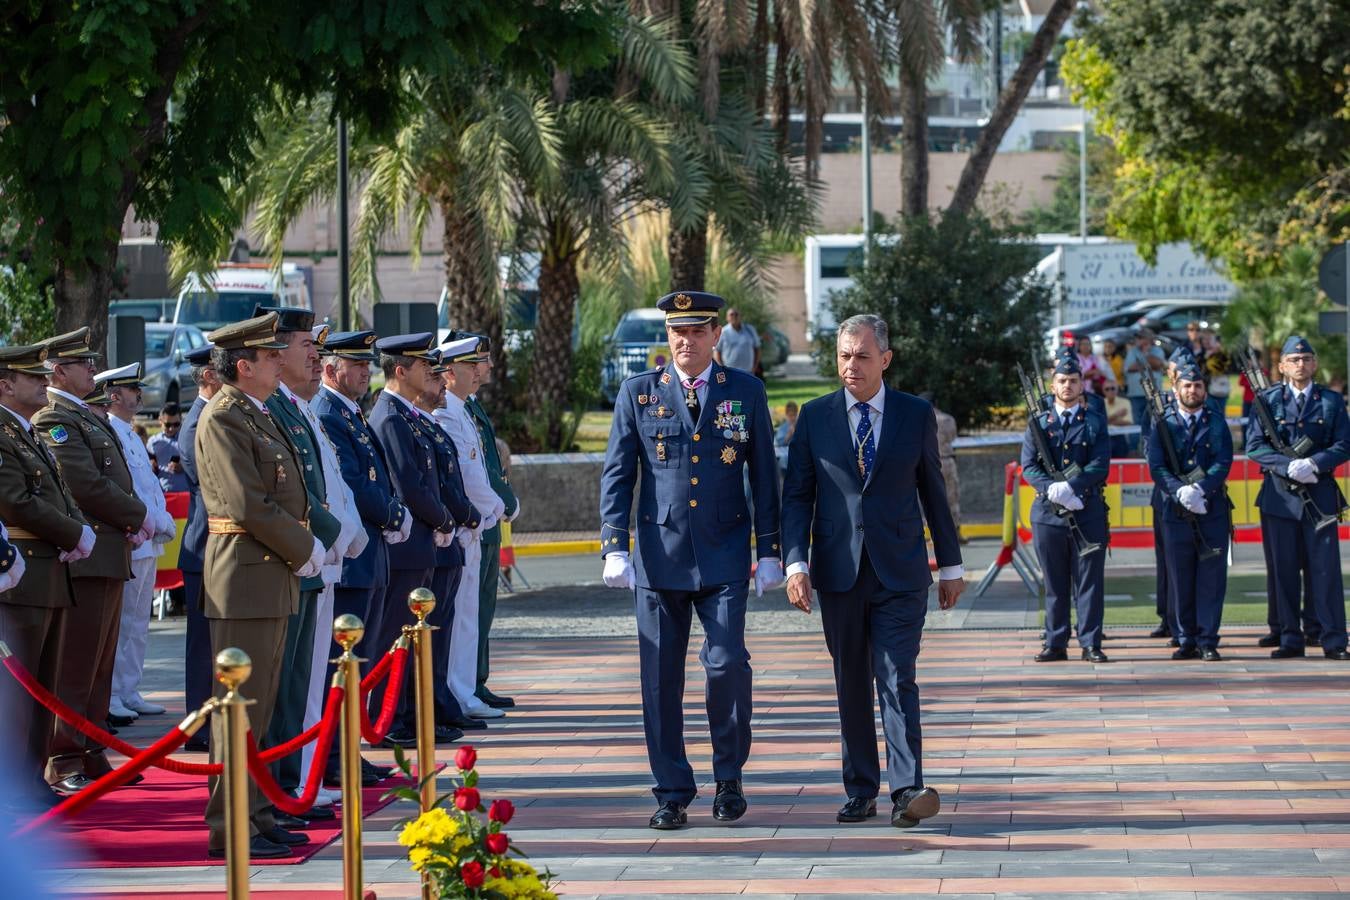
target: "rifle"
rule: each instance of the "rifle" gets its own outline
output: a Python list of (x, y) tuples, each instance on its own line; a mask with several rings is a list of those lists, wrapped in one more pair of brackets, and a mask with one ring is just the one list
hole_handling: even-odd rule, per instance
[[(1047, 472), (1056, 481), (1066, 481), (1081, 474), (1083, 470), (1076, 462), (1062, 469), (1058, 467), (1055, 455), (1050, 452), (1048, 440), (1041, 427), (1038, 417), (1044, 409), (1043, 384), (1033, 383), (1019, 362), (1016, 366), (1029, 418), (1029, 427), (1039, 460)], [(1066, 521), (1081, 558), (1100, 550), (1102, 545), (1088, 540), (1078, 524), (1072, 511), (1045, 498), (1056, 515)]]
[[(1314, 443), (1307, 435), (1303, 435), (1292, 446), (1282, 437), (1264, 396), (1264, 391), (1272, 387), (1251, 347), (1247, 347), (1238, 353), (1239, 366), (1253, 389), (1252, 409), (1272, 446), (1278, 453), (1293, 458), (1305, 458), (1315, 448)], [(1317, 531), (1336, 525), (1340, 516), (1322, 513), (1310, 493), (1306, 485), (1281, 474), (1269, 468), (1270, 473), (1283, 480), (1289, 489), (1300, 499), (1303, 509), (1311, 512)]]
[[(1147, 401), (1149, 413), (1154, 422), (1156, 434), (1161, 443), (1169, 468), (1187, 485), (1198, 484), (1205, 476), (1204, 470), (1197, 466), (1183, 473), (1180, 456), (1173, 440), (1173, 436), (1165, 421), (1166, 405), (1161, 393), (1152, 379), (1146, 375), (1141, 381)], [(1199, 558), (1205, 560), (1221, 555), (1223, 551), (1207, 544), (1201, 531), (1197, 514), (1181, 506), (1181, 516), (1189, 522)]]

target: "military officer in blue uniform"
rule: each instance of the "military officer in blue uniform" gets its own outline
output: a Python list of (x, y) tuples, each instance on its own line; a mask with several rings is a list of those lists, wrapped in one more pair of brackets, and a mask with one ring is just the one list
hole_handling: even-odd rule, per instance
[[(1172, 375), (1174, 403), (1169, 406), (1163, 420), (1182, 471), (1174, 471), (1160, 434), (1156, 430), (1148, 444), (1148, 460), (1158, 499), (1153, 511), (1165, 553), (1171, 610), (1169, 620), (1179, 648), (1172, 655), (1173, 659), (1203, 658), (1207, 661), (1219, 660), (1219, 631), (1227, 582), (1227, 549), (1231, 527), (1231, 508), (1225, 485), (1232, 464), (1233, 441), (1225, 419), (1206, 403), (1207, 394), (1202, 373), (1195, 363), (1182, 363)], [(1198, 467), (1205, 475), (1198, 483), (1188, 484), (1182, 477)]]
[[(750, 374), (713, 363), (722, 297), (685, 290), (660, 299), (673, 359), (667, 366), (626, 379), (619, 392), (601, 482), (601, 539), (606, 584), (635, 589), (644, 726), (659, 808), (648, 823), (655, 829), (675, 829), (687, 824), (686, 808), (697, 795), (695, 778), (684, 749), (682, 704), (691, 614), (697, 612), (707, 636), (700, 657), (707, 675), (706, 701), (713, 748), (714, 819), (735, 821), (747, 810), (740, 779), (750, 748), (752, 674), (743, 634), (751, 560), (751, 514), (742, 482), (748, 467), (758, 565), (755, 571), (757, 593), (782, 583), (780, 511), (772, 426), (763, 384)], [(630, 512), (639, 472), (635, 558), (630, 560)]]
[[(222, 382), (209, 360), (214, 345), (208, 343), (185, 354), (185, 359), (192, 367), (192, 374), (198, 389), (197, 397), (183, 416), (179, 439), (180, 460), (189, 491), (189, 508), (181, 542), (178, 563), (184, 582), (186, 626), (184, 648), (184, 681), (186, 710), (196, 710), (211, 697), (214, 681), (209, 625), (203, 610), (202, 584), (207, 538), (207, 516), (200, 494), (200, 479), (196, 464), (195, 440), (199, 418), (207, 403), (220, 389)], [(202, 728), (184, 747), (190, 750), (207, 751), (209, 729)]]
[[(407, 607), (407, 597), (414, 588), (430, 586), (437, 559), (437, 549), (450, 546), (458, 526), (477, 527), (478, 517), (472, 509), (457, 514), (444, 503), (434, 440), (420, 422), (429, 415), (420, 411), (415, 403), (421, 394), (434, 388), (440, 376), (432, 371), (439, 361), (434, 345), (436, 335), (427, 332), (381, 338), (375, 342), (386, 382), (371, 411), (370, 424), (385, 450), (393, 480), (413, 517), (408, 540), (390, 547), (388, 581), (382, 596), (372, 603), (371, 616), (379, 639), (386, 648), (401, 632), (401, 627), (414, 621)], [(383, 688), (371, 692), (372, 709), (383, 699)]]
[[(1279, 452), (1271, 436), (1259, 425), (1248, 430), (1247, 455), (1260, 463), (1265, 478), (1256, 502), (1263, 515), (1263, 539), (1268, 543), (1281, 627), (1281, 644), (1270, 653), (1273, 658), (1304, 657), (1306, 650), (1300, 614), (1300, 589), (1305, 568), (1309, 572), (1312, 604), (1321, 627), (1321, 645), (1326, 658), (1348, 660), (1345, 605), (1337, 526), (1315, 528), (1315, 515), (1340, 515), (1346, 502), (1334, 477), (1335, 468), (1350, 459), (1350, 424), (1342, 395), (1312, 381), (1318, 364), (1314, 349), (1305, 338), (1291, 335), (1284, 344), (1279, 366), (1285, 381), (1262, 392), (1283, 442), (1291, 447), (1306, 436), (1313, 446), (1301, 459)], [(1305, 504), (1293, 485), (1303, 485), (1316, 510)]]
[[(1051, 383), (1052, 407), (1029, 421), (1020, 456), (1024, 477), (1037, 490), (1031, 516), (1034, 546), (1044, 574), (1046, 598), (1045, 645), (1035, 659), (1040, 662), (1067, 660), (1071, 603), (1076, 606), (1078, 638), (1083, 659), (1096, 663), (1109, 661), (1100, 648), (1104, 607), (1104, 548), (1082, 556), (1079, 552), (1081, 540), (1104, 545), (1108, 536), (1103, 486), (1109, 474), (1110, 448), (1106, 417), (1085, 407), (1081, 374), (1076, 359), (1060, 358), (1054, 370)], [(1063, 468), (1075, 463), (1083, 470), (1070, 480), (1055, 480), (1039, 456), (1031, 428), (1039, 427), (1045, 435), (1055, 467)], [(1081, 533), (1075, 537), (1066, 518), (1056, 513), (1057, 507), (1071, 512)]]

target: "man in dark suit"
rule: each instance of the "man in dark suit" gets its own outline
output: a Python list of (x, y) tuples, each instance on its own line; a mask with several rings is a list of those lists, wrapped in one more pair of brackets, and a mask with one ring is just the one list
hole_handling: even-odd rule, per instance
[[(209, 625), (202, 608), (202, 582), (207, 539), (207, 515), (200, 496), (200, 479), (196, 461), (195, 440), (199, 419), (208, 402), (220, 389), (222, 383), (210, 361), (212, 345), (207, 344), (189, 352), (185, 358), (192, 366), (193, 377), (198, 387), (197, 397), (183, 418), (179, 441), (180, 460), (189, 491), (188, 517), (180, 547), (178, 566), (183, 575), (186, 618), (184, 657), (184, 682), (186, 710), (197, 710), (213, 694), (214, 672)], [(184, 746), (187, 750), (207, 751), (209, 729), (203, 728)]]
[(931, 578), (924, 538), (924, 519), (929, 524), (939, 568), (939, 604), (943, 610), (953, 608), (965, 586), (958, 532), (946, 500), (933, 406), (917, 397), (884, 387), (883, 374), (891, 360), (886, 322), (876, 315), (851, 317), (838, 327), (837, 361), (843, 389), (804, 404), (790, 444), (783, 494), (783, 528), (789, 602), (810, 613), (812, 585), (818, 590), (826, 642), (833, 660), (843, 744), (843, 780), (848, 799), (836, 817), (839, 822), (859, 822), (875, 815), (880, 776), (873, 708), (873, 680), (880, 700), (894, 827), (909, 828), (939, 812), (939, 794), (923, 782), (919, 696), (915, 673)]
[[(1248, 430), (1247, 455), (1261, 464), (1264, 478), (1256, 503), (1262, 514), (1263, 539), (1269, 546), (1281, 631), (1281, 645), (1271, 652), (1272, 659), (1298, 658), (1306, 655), (1306, 638), (1300, 610), (1300, 590), (1310, 572), (1311, 603), (1320, 626), (1322, 651), (1328, 659), (1349, 660), (1338, 527), (1316, 527), (1318, 515), (1338, 516), (1347, 505), (1334, 475), (1336, 468), (1350, 458), (1350, 425), (1343, 396), (1312, 380), (1319, 364), (1310, 342), (1297, 335), (1289, 337), (1283, 347), (1279, 367), (1286, 383), (1272, 386), (1261, 393), (1280, 434), (1271, 436), (1261, 425)], [(1309, 448), (1300, 456), (1290, 456), (1275, 445), (1295, 447), (1305, 438)]]
[[(601, 480), (602, 552), (606, 585), (635, 590), (644, 727), (659, 808), (648, 823), (653, 829), (670, 830), (687, 825), (686, 807), (698, 794), (683, 740), (683, 690), (691, 618), (697, 612), (707, 636), (700, 657), (707, 675), (706, 702), (713, 749), (714, 819), (725, 823), (739, 819), (747, 809), (740, 780), (751, 742), (752, 673), (743, 636), (751, 566), (751, 518), (743, 484), (748, 470), (751, 487), (757, 565), (754, 575), (758, 593), (781, 583), (779, 504), (772, 426), (763, 384), (750, 374), (713, 363), (722, 297), (688, 290), (661, 298), (673, 362), (627, 379), (620, 390)], [(636, 567), (629, 557), (630, 513), (637, 519)]]

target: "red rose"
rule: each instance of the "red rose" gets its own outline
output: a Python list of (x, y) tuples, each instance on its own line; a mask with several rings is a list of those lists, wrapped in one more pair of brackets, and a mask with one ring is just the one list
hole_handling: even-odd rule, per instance
[(487, 850), (494, 855), (501, 855), (507, 852), (509, 840), (507, 834), (500, 833), (490, 833), (485, 836), (484, 843)]
[(472, 889), (476, 889), (482, 886), (485, 874), (483, 865), (477, 861), (471, 861), (462, 865), (460, 869), (460, 876), (466, 888)]
[(502, 872), (500, 868), (494, 865), (488, 870), (490, 875), (494, 878), (498, 878), (502, 877)]
[(476, 788), (468, 787), (460, 787), (455, 791), (454, 798), (455, 806), (459, 809), (466, 812), (476, 810), (480, 804), (480, 796), (479, 792)]
[(500, 799), (492, 802), (489, 808), (488, 815), (489, 820), (498, 822), (504, 825), (510, 822), (514, 814), (514, 805), (510, 800)]
[(458, 749), (455, 756), (455, 764), (457, 768), (462, 771), (469, 771), (473, 769), (475, 765), (477, 756), (475, 748), (470, 745), (465, 745)]

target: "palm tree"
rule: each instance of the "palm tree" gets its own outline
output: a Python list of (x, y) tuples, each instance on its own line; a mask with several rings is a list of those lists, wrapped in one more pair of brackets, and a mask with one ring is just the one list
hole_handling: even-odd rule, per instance
[(1318, 313), (1328, 305), (1318, 286), (1318, 266), (1320, 254), (1308, 246), (1294, 245), (1285, 250), (1276, 274), (1243, 285), (1225, 312), (1221, 328), (1222, 339), (1230, 346), (1243, 340), (1251, 346), (1261, 348), (1272, 372), (1277, 369), (1283, 341), (1291, 334), (1318, 335)]

